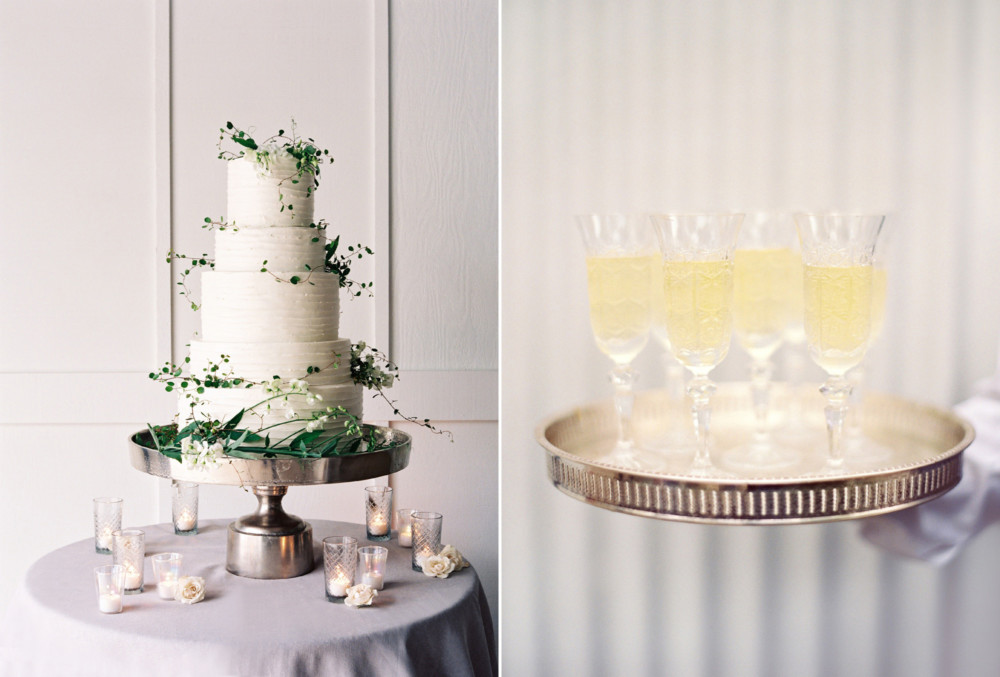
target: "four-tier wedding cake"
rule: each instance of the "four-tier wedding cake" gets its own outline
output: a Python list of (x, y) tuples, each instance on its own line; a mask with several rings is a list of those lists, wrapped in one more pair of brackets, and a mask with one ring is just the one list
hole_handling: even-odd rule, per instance
[(338, 337), (341, 275), (325, 268), (327, 245), (323, 225), (314, 222), (315, 173), (302, 170), (303, 162), (289, 151), (289, 144), (270, 143), (228, 160), (227, 219), (216, 229), (214, 268), (202, 272), (201, 337), (191, 342), (189, 367), (192, 374), (230, 374), (238, 376), (241, 382), (180, 394), (180, 420), (207, 419), (226, 421), (244, 409), (240, 427), (254, 431), (266, 429), (274, 439), (305, 430), (341, 428), (340, 406), (360, 421), (362, 417), (362, 388), (351, 380), (351, 341)]

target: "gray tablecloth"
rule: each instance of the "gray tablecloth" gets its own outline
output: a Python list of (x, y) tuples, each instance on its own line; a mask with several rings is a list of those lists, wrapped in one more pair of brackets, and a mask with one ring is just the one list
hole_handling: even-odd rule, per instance
[[(145, 593), (125, 597), (126, 610), (114, 616), (98, 612), (93, 567), (111, 562), (111, 556), (95, 554), (92, 539), (78, 542), (44, 556), (29, 569), (0, 626), (0, 675), (199, 675), (307, 676), (318, 675), (493, 675), (498, 671), (491, 616), (479, 579), (471, 566), (444, 579), (431, 578), (410, 569), (410, 549), (399, 547), (394, 539), (381, 544), (390, 548), (384, 589), (372, 607), (354, 608), (325, 599), (320, 547), (316, 548), (318, 567), (308, 575), (286, 580), (256, 580), (234, 576), (225, 570), (225, 543), (228, 520), (203, 522), (197, 536), (176, 536), (168, 525), (143, 526), (146, 536)], [(191, 606), (158, 598), (149, 556), (170, 550), (184, 554), (183, 574), (206, 578), (206, 599)], [(316, 546), (328, 535), (350, 535), (367, 544), (363, 525), (311, 520)]]

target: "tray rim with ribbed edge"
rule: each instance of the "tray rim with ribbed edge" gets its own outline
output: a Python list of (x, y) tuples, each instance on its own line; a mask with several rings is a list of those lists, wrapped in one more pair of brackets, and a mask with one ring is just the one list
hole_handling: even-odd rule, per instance
[[(900, 510), (934, 499), (956, 486), (961, 478), (963, 452), (976, 437), (972, 424), (948, 410), (884, 394), (866, 393), (866, 407), (877, 411), (877, 419), (870, 424), (891, 432), (893, 423), (907, 422), (906, 435), (917, 435), (936, 452), (908, 462), (886, 463), (885, 467), (833, 476), (813, 475), (771, 476), (747, 478), (704, 478), (691, 475), (631, 470), (580, 456), (559, 447), (561, 429), (577, 425), (580, 434), (597, 438), (598, 424), (614, 425), (614, 410), (611, 400), (594, 402), (548, 417), (536, 426), (536, 440), (545, 449), (548, 478), (560, 491), (587, 504), (613, 511), (659, 519), (710, 524), (759, 525), (820, 523), (862, 518)], [(713, 409), (735, 404), (748, 388), (747, 384), (725, 383), (713, 398)], [(665, 395), (662, 391), (637, 392), (634, 421), (640, 425), (644, 401)]]

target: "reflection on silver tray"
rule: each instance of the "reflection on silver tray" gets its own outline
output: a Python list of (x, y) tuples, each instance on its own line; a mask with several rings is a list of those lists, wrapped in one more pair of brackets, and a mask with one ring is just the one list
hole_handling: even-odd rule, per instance
[(373, 452), (316, 459), (282, 457), (271, 459), (248, 459), (226, 458), (214, 469), (188, 469), (183, 464), (162, 455), (156, 450), (148, 431), (141, 431), (130, 436), (130, 462), (134, 468), (154, 476), (197, 483), (242, 486), (280, 486), (322, 484), (358, 481), (377, 477), (400, 471), (408, 465), (411, 445), (411, 437), (401, 430), (364, 424), (365, 431), (374, 430), (377, 438), (389, 447)]
[[(886, 395), (869, 393), (864, 400), (863, 435), (841, 469), (833, 473), (825, 469), (826, 432), (818, 386), (804, 386), (794, 394), (803, 407), (800, 418), (781, 421), (791, 393), (779, 383), (775, 385), (773, 399), (775, 438), (798, 449), (802, 461), (792, 472), (746, 471), (723, 466), (724, 451), (749, 441), (753, 426), (748, 384), (721, 384), (712, 402), (712, 458), (717, 467), (704, 476), (690, 472), (692, 452), (666, 448), (650, 451), (661, 464), (656, 470), (635, 470), (607, 463), (605, 457), (616, 441), (616, 417), (610, 401), (584, 406), (553, 417), (538, 425), (535, 437), (546, 451), (549, 479), (565, 494), (601, 508), (661, 519), (730, 524), (782, 524), (844, 520), (894, 511), (935, 498), (954, 487), (961, 478), (962, 451), (974, 440), (973, 426), (951, 412)], [(691, 426), (688, 403), (671, 400), (664, 391), (637, 392), (633, 421), (637, 443), (648, 450)]]

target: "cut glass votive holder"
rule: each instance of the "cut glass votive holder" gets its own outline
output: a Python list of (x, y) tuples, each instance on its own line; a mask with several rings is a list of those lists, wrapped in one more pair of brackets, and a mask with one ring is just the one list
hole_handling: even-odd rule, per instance
[(323, 549), (326, 597), (330, 601), (341, 601), (346, 597), (348, 588), (353, 586), (358, 559), (358, 540), (348, 536), (335, 536), (323, 539)]
[(100, 612), (109, 614), (120, 613), (123, 608), (123, 594), (125, 569), (120, 565), (114, 564), (95, 567), (95, 580), (98, 598), (98, 608)]
[(157, 584), (157, 591), (160, 599), (175, 600), (176, 585), (180, 575), (180, 570), (183, 556), (179, 553), (159, 553), (151, 556), (154, 574)]
[(376, 590), (381, 590), (383, 589), (388, 549), (383, 546), (365, 546), (358, 549), (362, 567), (361, 583), (366, 584)]
[(123, 498), (101, 497), (93, 499), (95, 538), (95, 549), (98, 554), (111, 554), (113, 546), (113, 533), (121, 529), (123, 509)]
[(121, 565), (124, 571), (124, 594), (137, 594), (144, 591), (144, 561), (145, 553), (144, 532), (137, 529), (125, 529), (117, 531), (113, 534), (113, 550), (114, 564)]
[(411, 560), (412, 568), (417, 571), (422, 571), (422, 566), (425, 559), (438, 554), (441, 549), (441, 534), (443, 515), (433, 512), (414, 511), (411, 517), (412, 539), (412, 553)]
[(401, 547), (412, 547), (412, 536), (411, 519), (412, 509), (406, 508), (396, 511), (397, 518), (396, 523), (396, 530), (398, 537), (398, 542)]
[(365, 487), (366, 495), (366, 524), (367, 540), (372, 541), (388, 541), (391, 535), (392, 501), (392, 488), (384, 486)]
[(198, 533), (198, 483), (173, 480), (171, 489), (172, 501), (172, 518), (175, 534), (180, 535), (194, 535)]

